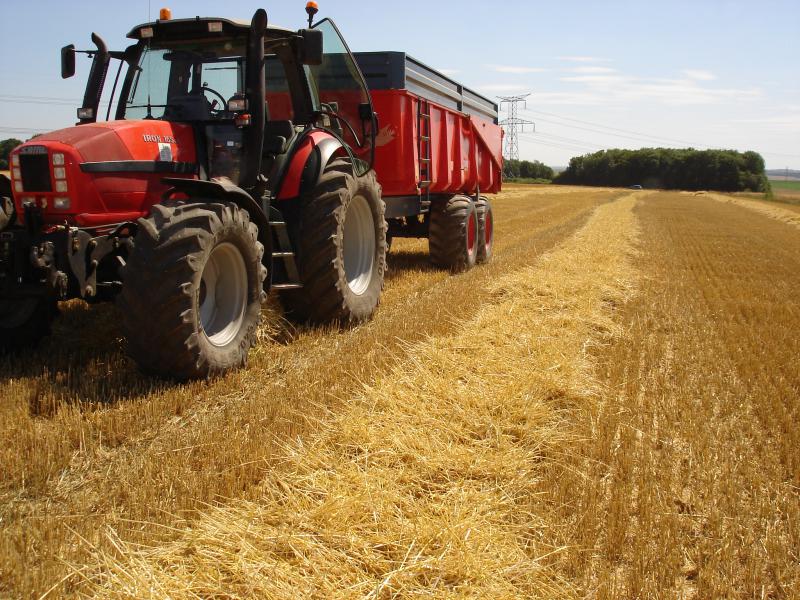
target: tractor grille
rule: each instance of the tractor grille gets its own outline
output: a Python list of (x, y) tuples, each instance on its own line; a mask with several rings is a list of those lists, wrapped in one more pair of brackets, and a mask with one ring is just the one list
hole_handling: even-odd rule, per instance
[(50, 173), (49, 154), (19, 154), (23, 187), (25, 192), (48, 192), (52, 191), (52, 186)]

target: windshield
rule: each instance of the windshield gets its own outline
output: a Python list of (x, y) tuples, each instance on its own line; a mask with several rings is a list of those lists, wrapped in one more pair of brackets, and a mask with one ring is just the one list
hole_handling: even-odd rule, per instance
[(222, 41), (216, 44), (183, 44), (159, 48), (145, 47), (140, 57), (125, 106), (125, 117), (129, 119), (208, 120), (231, 119), (232, 115), (227, 112), (227, 104), (230, 99), (243, 96), (244, 90), (244, 44), (230, 41)]

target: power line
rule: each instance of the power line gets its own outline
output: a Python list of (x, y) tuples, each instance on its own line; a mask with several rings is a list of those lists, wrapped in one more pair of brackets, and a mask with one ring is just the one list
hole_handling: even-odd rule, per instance
[(10, 127), (6, 127), (0, 126), (0, 132), (7, 133), (45, 133), (53, 130), (51, 129), (42, 129), (28, 128)]
[(518, 117), (518, 106), (522, 105), (526, 107), (526, 99), (530, 94), (513, 96), (499, 97), (501, 101), (500, 106), (501, 110), (504, 104), (508, 104), (509, 108), (509, 117), (499, 123), (504, 126), (506, 133), (506, 148), (505, 157), (510, 161), (515, 160), (519, 160), (519, 155), (518, 132), (524, 132), (525, 125), (533, 125), (535, 131), (535, 123)]
[[(58, 98), (35, 96), (20, 96), (4, 94), (0, 94), (0, 103), (40, 104), (58, 106), (80, 106), (83, 100), (77, 99)], [(109, 100), (103, 100), (99, 106), (108, 106)]]
[[(679, 144), (699, 148), (711, 149), (716, 147), (706, 144), (702, 144), (673, 138), (657, 136), (625, 129), (612, 127), (543, 111), (531, 109), (527, 112), (550, 116), (567, 121), (584, 124), (592, 127), (582, 127), (561, 122), (547, 120), (537, 116), (537, 121), (593, 133), (626, 139), (638, 142), (655, 143), (662, 143), (667, 142), (672, 145)], [(759, 154), (774, 156), (800, 158), (800, 155), (764, 151)], [(608, 146), (603, 148), (610, 149)]]
[[(548, 116), (572, 122), (584, 124), (596, 128), (606, 129), (612, 131), (628, 134), (642, 138), (647, 138), (655, 140), (660, 140), (699, 147), (701, 146), (710, 147), (704, 144), (699, 144), (683, 140), (654, 135), (620, 128), (613, 127), (574, 118), (538, 110), (531, 110), (531, 112)], [(606, 133), (599, 130), (598, 133)], [(606, 135), (614, 135), (609, 133)]]
[(583, 140), (579, 140), (539, 131), (534, 135), (539, 136), (544, 136), (545, 138), (549, 138), (555, 141), (571, 143), (581, 146), (604, 150), (611, 149), (610, 147), (590, 142)]
[(74, 106), (80, 103), (79, 102), (65, 101), (45, 100), (34, 98), (30, 98), (26, 99), (22, 98), (9, 98), (4, 96), (0, 96), (0, 103), (34, 104), (42, 105), (61, 106)]
[(627, 139), (641, 143), (657, 143), (653, 139), (649, 139), (645, 136), (635, 136), (618, 133), (613, 133), (592, 128), (584, 127), (545, 119), (537, 118), (538, 121), (570, 128), (573, 129), (615, 137)]
[(544, 140), (537, 138), (531, 137), (526, 140), (532, 143), (571, 151), (572, 152), (589, 153), (593, 151), (584, 147), (575, 146), (575, 145), (556, 142), (552, 141)]
[(60, 102), (69, 102), (73, 103), (82, 101), (80, 99), (60, 97), (40, 96), (26, 94), (22, 95), (9, 94), (5, 93), (0, 93), (0, 97), (18, 100), (36, 100)]

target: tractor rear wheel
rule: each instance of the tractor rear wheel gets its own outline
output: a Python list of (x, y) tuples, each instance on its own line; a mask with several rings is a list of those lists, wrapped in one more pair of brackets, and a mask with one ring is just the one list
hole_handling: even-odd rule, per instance
[(387, 247), (385, 207), (374, 171), (357, 178), (353, 173), (350, 163), (345, 160), (336, 160), (329, 164), (315, 187), (303, 201), (299, 218), (292, 225), (298, 269), (303, 288), (280, 291), (280, 301), (289, 316), (297, 321), (330, 322), (359, 322), (371, 317), (379, 303), (384, 281)]
[(246, 212), (234, 204), (194, 202), (153, 206), (150, 218), (140, 220), (133, 251), (122, 273), (123, 287), (119, 300), (128, 353), (145, 373), (178, 380), (203, 378), (245, 365), (249, 349), (254, 345), (264, 296), (263, 285), (267, 274), (262, 262), (264, 250), (258, 239), (258, 231)]
[(0, 299), (0, 354), (3, 354), (36, 346), (45, 337), (50, 334), (51, 324), (58, 312), (56, 298), (49, 294), (45, 296), (20, 299)]
[(477, 202), (476, 207), (478, 219), (478, 242), (477, 263), (485, 263), (490, 261), (493, 253), (494, 229), (493, 212), (491, 204), (488, 198), (481, 196)]
[(455, 273), (468, 270), (476, 264), (478, 252), (478, 215), (475, 201), (465, 196), (454, 196), (445, 200), (437, 200), (433, 202), (431, 209), (429, 235), (429, 246), (431, 261), (437, 266), (448, 269)]

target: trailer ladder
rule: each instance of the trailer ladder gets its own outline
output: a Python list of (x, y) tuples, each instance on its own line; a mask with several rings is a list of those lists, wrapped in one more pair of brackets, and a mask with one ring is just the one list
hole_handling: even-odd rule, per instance
[(430, 102), (420, 97), (418, 104), (418, 141), (419, 181), (418, 186), (420, 190), (425, 190), (426, 196), (426, 202), (429, 206), (430, 187), (432, 182), (432, 177), (431, 160), (432, 150), (431, 134), (432, 130), (431, 121)]

